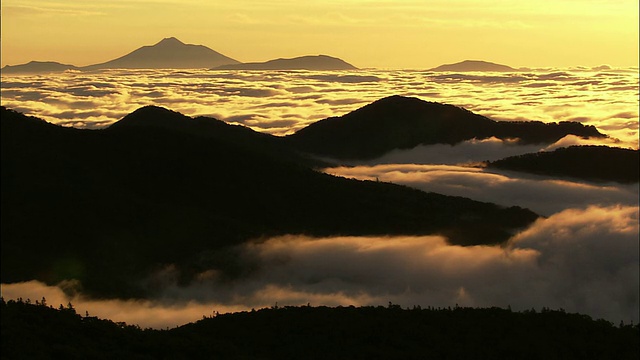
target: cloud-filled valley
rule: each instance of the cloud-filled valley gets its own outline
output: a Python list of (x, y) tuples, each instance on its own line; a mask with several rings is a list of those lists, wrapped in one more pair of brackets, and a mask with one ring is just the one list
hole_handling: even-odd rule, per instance
[(199, 319), (216, 311), (225, 312), (280, 305), (386, 305), (389, 301), (404, 306), (499, 306), (522, 310), (544, 306), (587, 314), (614, 322), (638, 322), (638, 208), (631, 206), (593, 207), (570, 209), (540, 220), (524, 231), (516, 234), (506, 246), (479, 246), (467, 247), (448, 245), (444, 238), (434, 236), (412, 237), (344, 237), (314, 238), (292, 235), (260, 240), (241, 246), (238, 250), (251, 271), (231, 281), (217, 277), (214, 269), (202, 273), (198, 280), (186, 287), (177, 285), (175, 269), (167, 268), (156, 274), (156, 281), (163, 283), (162, 293), (152, 300), (99, 300), (65, 295), (58, 287), (47, 287), (37, 282), (3, 284), (3, 296), (39, 299), (44, 295), (50, 304), (65, 304), (70, 300), (79, 312), (157, 328), (170, 327)]
[(275, 135), (288, 135), (318, 120), (343, 115), (383, 97), (397, 94), (459, 106), (492, 119), (508, 121), (537, 120), (545, 122), (572, 121), (595, 126), (609, 138), (585, 139), (569, 135), (552, 144), (519, 145), (516, 141), (491, 138), (448, 145), (420, 145), (412, 149), (396, 150), (369, 161), (343, 161), (322, 171), (342, 177), (394, 183), (426, 191), (530, 209), (544, 216), (500, 246), (453, 246), (445, 236), (342, 236), (314, 237), (296, 234), (254, 239), (232, 249), (243, 270), (231, 279), (215, 266), (201, 271), (188, 285), (180, 281), (180, 268), (167, 264), (146, 279), (157, 290), (150, 298), (137, 300), (99, 299), (83, 295), (81, 284), (71, 281), (51, 287), (37, 281), (1, 285), (3, 298), (43, 298), (55, 306), (71, 301), (80, 313), (158, 328), (183, 324), (217, 312), (239, 311), (275, 305), (386, 305), (389, 301), (404, 306), (510, 306), (516, 310), (545, 307), (560, 308), (612, 321), (639, 322), (639, 226), (638, 183), (592, 182), (575, 179), (526, 174), (487, 168), (482, 162), (573, 145), (604, 145), (638, 149), (638, 69), (543, 69), (514, 73), (439, 73), (426, 71), (372, 70), (319, 72), (309, 71), (109, 70), (42, 75), (2, 75), (1, 91), (2, 105), (59, 125), (91, 129), (105, 128), (144, 105), (158, 105), (192, 116), (208, 116)]

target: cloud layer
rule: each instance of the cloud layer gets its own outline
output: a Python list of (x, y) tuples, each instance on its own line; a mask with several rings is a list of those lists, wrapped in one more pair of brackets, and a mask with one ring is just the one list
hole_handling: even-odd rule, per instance
[(138, 70), (110, 70), (87, 73), (70, 72), (54, 75), (2, 75), (2, 105), (57, 123), (79, 127), (101, 127), (118, 120), (139, 107), (151, 104), (164, 106), (191, 116), (205, 115), (249, 126), (257, 130), (277, 134), (290, 133), (320, 119), (342, 115), (385, 96), (396, 95), (415, 96), (425, 100), (453, 104), (497, 120), (577, 121), (596, 126), (602, 131), (622, 141), (623, 146), (638, 148), (637, 70), (577, 69), (568, 70), (542, 69), (538, 71), (514, 73), (439, 73), (424, 71), (402, 71), (364, 70), (344, 72), (276, 71)]
[(292, 235), (273, 238), (244, 245), (239, 250), (241, 258), (254, 271), (232, 281), (219, 279), (214, 268), (202, 273), (199, 279), (187, 287), (179, 287), (173, 283), (170, 268), (158, 275), (166, 280), (164, 294), (156, 299), (143, 301), (91, 300), (79, 296), (69, 298), (58, 288), (45, 286), (36, 282), (1, 285), (4, 298), (24, 297), (34, 300), (46, 296), (49, 304), (56, 306), (72, 301), (80, 314), (87, 310), (92, 315), (158, 328), (178, 325), (210, 315), (216, 311), (224, 312), (271, 306), (277, 303), (281, 305), (386, 305), (389, 301), (404, 306), (511, 306), (515, 310), (548, 307), (583, 313), (617, 323), (621, 320), (638, 322), (639, 282), (638, 207), (612, 206), (567, 210), (538, 221), (526, 230), (514, 236), (506, 246), (483, 246), (465, 247), (449, 245), (444, 238), (432, 236), (414, 237), (347, 237), (313, 238)]
[(567, 209), (592, 205), (609, 206), (620, 204), (637, 207), (639, 192), (637, 184), (626, 185), (614, 183), (594, 183), (554, 179), (542, 176), (529, 175), (513, 172), (496, 172), (479, 167), (443, 165), (393, 164), (384, 164), (372, 166), (338, 167), (325, 169), (325, 172), (335, 175), (360, 179), (385, 181), (413, 187), (424, 191), (466, 197), (476, 200), (496, 203), (505, 206), (519, 206), (528, 208), (542, 215), (547, 216)]

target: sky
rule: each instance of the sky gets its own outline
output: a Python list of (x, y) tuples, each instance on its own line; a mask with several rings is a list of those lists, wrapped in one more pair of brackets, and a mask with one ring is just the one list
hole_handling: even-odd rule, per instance
[(339, 57), (359, 67), (389, 69), (422, 69), (469, 59), (492, 61), (516, 67), (554, 67), (610, 65), (616, 67), (638, 66), (638, 0), (482, 0), (442, 0), (432, 1), (410, 0), (348, 0), (344, 1), (326, 0), (208, 1), (200, 0), (98, 0), (94, 1), (68, 0), (2, 0), (2, 8), (2, 66), (22, 64), (32, 60), (61, 62), (80, 66), (103, 62), (121, 56), (142, 46), (155, 44), (163, 38), (174, 36), (186, 43), (201, 44), (243, 62), (264, 61), (274, 58), (321, 54)]

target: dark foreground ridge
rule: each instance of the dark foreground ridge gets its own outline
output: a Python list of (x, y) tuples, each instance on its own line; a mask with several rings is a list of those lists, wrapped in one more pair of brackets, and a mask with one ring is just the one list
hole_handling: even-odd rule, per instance
[(84, 130), (61, 127), (3, 108), (1, 115), (2, 212), (1, 280), (6, 283), (37, 279), (53, 286), (64, 280), (79, 279), (86, 294), (112, 297), (145, 297), (155, 288), (144, 280), (157, 270), (174, 264), (180, 274), (179, 284), (187, 285), (200, 273), (213, 269), (224, 276), (241, 276), (245, 270), (232, 249), (253, 239), (288, 234), (318, 236), (345, 235), (444, 235), (454, 244), (466, 245), (503, 243), (517, 230), (529, 225), (539, 217), (534, 212), (517, 207), (507, 208), (463, 198), (424, 192), (393, 184), (340, 178), (314, 171), (306, 161), (275, 138), (206, 118), (193, 119), (162, 108), (146, 107), (126, 117), (118, 124), (103, 130)]
[(639, 179), (639, 172), (640, 154), (639, 150), (626, 149), (603, 146), (573, 146), (566, 148), (562, 148), (549, 152), (540, 152), (511, 157), (487, 163), (487, 167), (507, 170), (511, 170), (543, 175), (570, 177), (599, 182), (606, 181), (613, 181), (623, 183), (637, 183)]
[(577, 122), (544, 123), (539, 121), (516, 122), (504, 121), (495, 121), (456, 106), (425, 101), (415, 98), (396, 95), (381, 99), (345, 115), (321, 120), (302, 129), (287, 138), (292, 145), (306, 152), (339, 159), (372, 159), (395, 149), (410, 149), (419, 145), (442, 144), (455, 144), (468, 140), (494, 137), (505, 140), (510, 139), (518, 139), (521, 144), (553, 143), (568, 135), (574, 135), (585, 138), (592, 137), (606, 137), (593, 126), (586, 126)]
[(348, 359), (579, 359), (617, 360), (638, 359), (640, 346), (638, 325), (622, 325), (617, 327), (603, 320), (594, 320), (585, 315), (566, 313), (560, 310), (514, 312), (508, 309), (490, 308), (403, 309), (390, 303), (388, 307), (276, 307), (255, 311), (220, 315), (168, 330), (151, 330), (77, 314), (71, 303), (56, 310), (52, 307), (11, 300), (6, 303), (3, 299), (0, 305), (2, 358), (43, 359), (47, 358), (84, 359)]

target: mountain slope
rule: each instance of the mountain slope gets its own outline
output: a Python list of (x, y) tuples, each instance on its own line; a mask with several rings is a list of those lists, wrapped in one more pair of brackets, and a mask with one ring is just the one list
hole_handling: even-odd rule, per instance
[(325, 119), (312, 124), (287, 137), (287, 141), (300, 150), (319, 155), (342, 159), (369, 159), (377, 157), (395, 149), (410, 149), (418, 145), (439, 144), (454, 144), (475, 138), (480, 139), (494, 137), (502, 139), (518, 139), (522, 143), (552, 143), (569, 134), (585, 137), (606, 137), (594, 127), (572, 122), (544, 123), (535, 121), (527, 122), (498, 122), (455, 106), (425, 101), (415, 98), (396, 96), (389, 96), (342, 116)]
[(444, 234), (454, 243), (466, 245), (507, 241), (512, 232), (531, 223), (538, 215), (520, 208), (506, 208), (462, 198), (423, 192), (392, 184), (339, 178), (317, 172), (297, 162), (275, 158), (258, 147), (252, 148), (160, 127), (130, 126), (104, 130), (82, 130), (59, 127), (2, 108), (1, 120), (2, 252), (1, 270), (2, 283), (37, 279), (53, 284), (70, 279), (80, 279), (86, 292), (106, 296), (143, 296), (154, 289), (145, 279), (155, 270), (173, 263), (181, 273), (180, 283), (188, 283), (197, 274), (212, 268), (230, 276), (244, 272), (235, 265), (232, 247), (251, 239), (282, 234), (333, 235), (415, 234)]
[(56, 62), (49, 61), (45, 62), (37, 61), (31, 61), (29, 63), (11, 66), (12, 65), (7, 65), (1, 69), (1, 72), (5, 74), (38, 73), (47, 73), (62, 72), (68, 70), (78, 70), (79, 68), (73, 65), (64, 64)]
[(572, 177), (592, 181), (614, 181), (622, 183), (637, 183), (639, 179), (639, 172), (640, 154), (638, 150), (625, 149), (602, 146), (573, 146), (566, 148), (561, 148), (551, 152), (541, 152), (511, 157), (487, 163), (489, 168), (519, 171), (544, 175)]
[(467, 60), (452, 64), (444, 64), (439, 66), (435, 68), (429, 69), (429, 71), (441, 71), (464, 72), (470, 72), (475, 71), (480, 72), (484, 71), (495, 72), (514, 72), (518, 71), (518, 70), (508, 66), (494, 63), (490, 62), (474, 60)]
[(147, 68), (151, 69), (156, 68), (170, 68), (174, 69), (191, 68), (208, 68), (228, 64), (233, 64), (238, 63), (238, 61), (221, 54), (207, 47), (200, 45), (186, 44), (173, 37), (164, 39), (155, 45), (149, 46), (144, 46), (128, 54), (116, 59), (103, 63), (81, 67), (82, 70), (110, 69), (117, 68), (140, 69)]
[(319, 71), (328, 70), (355, 70), (357, 68), (341, 59), (324, 55), (319, 55), (315, 56), (305, 56), (287, 59), (280, 58), (264, 62), (244, 63), (224, 65), (216, 67), (215, 70), (315, 70)]

